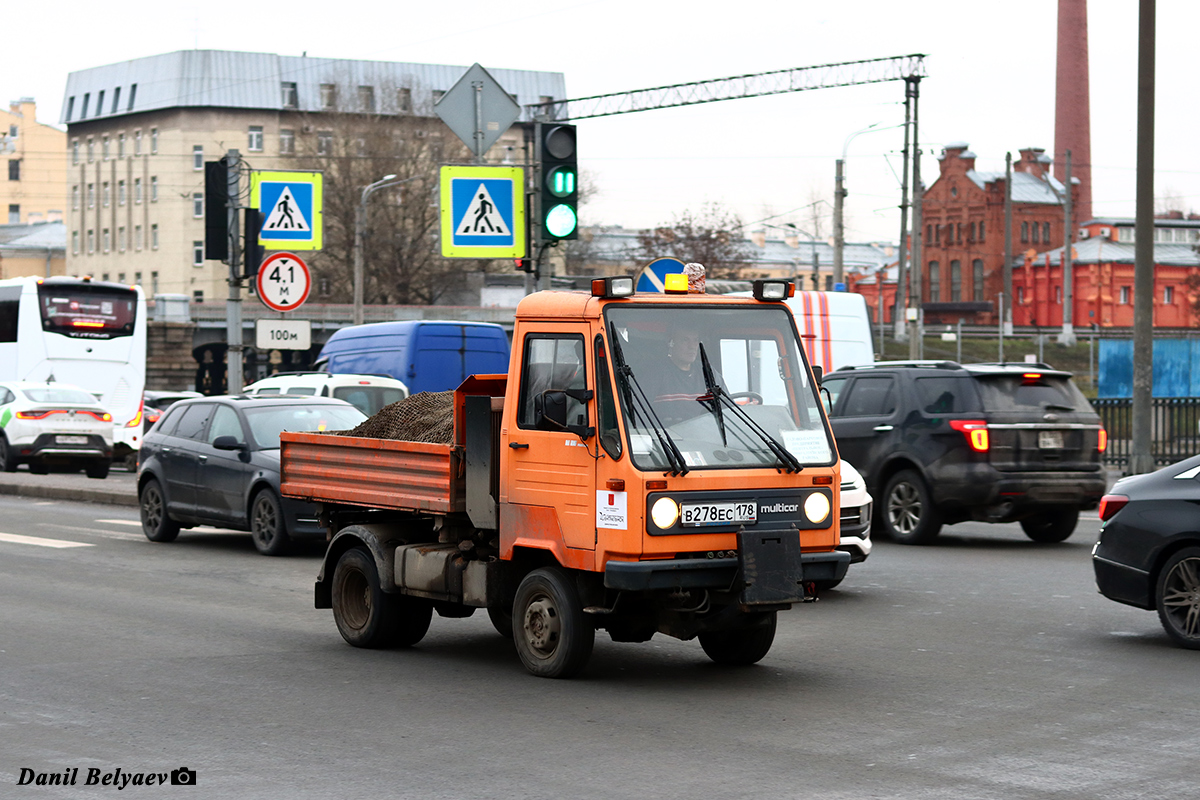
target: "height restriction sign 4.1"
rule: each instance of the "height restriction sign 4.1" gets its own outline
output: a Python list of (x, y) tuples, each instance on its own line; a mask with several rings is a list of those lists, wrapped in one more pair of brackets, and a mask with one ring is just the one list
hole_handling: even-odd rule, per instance
[(256, 287), (259, 298), (267, 307), (277, 311), (293, 311), (304, 303), (311, 289), (311, 276), (305, 263), (295, 254), (284, 252), (273, 254), (262, 263), (256, 278)]
[(322, 246), (322, 174), (318, 172), (278, 171), (272, 172), (256, 171), (251, 173), (251, 206), (260, 211), (262, 223), (258, 242), (268, 249), (285, 248), (304, 250), (319, 250)]
[(440, 211), (442, 255), (446, 257), (481, 258), (522, 258), (525, 254), (524, 172), (520, 167), (446, 166), (441, 168), (440, 187)]

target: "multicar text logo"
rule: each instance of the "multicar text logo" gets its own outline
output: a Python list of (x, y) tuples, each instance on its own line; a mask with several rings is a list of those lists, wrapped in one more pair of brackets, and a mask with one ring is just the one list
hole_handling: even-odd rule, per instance
[(760, 505), (759, 513), (763, 514), (790, 513), (800, 510), (797, 504), (778, 502), (772, 505)]
[(196, 771), (184, 767), (166, 772), (136, 772), (126, 771), (119, 767), (114, 770), (106, 771), (99, 768), (89, 768), (81, 778), (79, 768), (69, 768), (59, 772), (39, 772), (22, 766), (17, 786), (98, 786), (113, 787), (120, 790), (130, 786), (177, 785), (196, 785)]

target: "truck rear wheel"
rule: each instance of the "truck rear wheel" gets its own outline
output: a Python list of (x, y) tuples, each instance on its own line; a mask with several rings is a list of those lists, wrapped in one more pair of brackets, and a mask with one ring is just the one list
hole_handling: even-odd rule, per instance
[(364, 548), (355, 548), (343, 553), (334, 571), (332, 590), (332, 607), (338, 630), (346, 641), (353, 646), (368, 648), (409, 647), (420, 641), (429, 629), (433, 606), (425, 600), (383, 592), (373, 557)]
[(570, 677), (576, 674), (586, 665), (594, 646), (595, 630), (586, 619), (574, 583), (563, 570), (556, 568), (542, 568), (529, 573), (519, 585), (514, 604), (514, 637), (517, 651), (528, 671), (537, 676), (551, 678)]
[(733, 630), (702, 633), (698, 636), (702, 648), (712, 661), (718, 664), (736, 666), (750, 665), (756, 663), (766, 656), (772, 645), (776, 630), (776, 612), (769, 612), (763, 624)]

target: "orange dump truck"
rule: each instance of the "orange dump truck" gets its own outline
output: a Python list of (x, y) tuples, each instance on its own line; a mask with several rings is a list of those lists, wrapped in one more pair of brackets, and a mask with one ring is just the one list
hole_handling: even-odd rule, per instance
[(363, 647), (412, 646), (426, 634), (434, 610), (442, 617), (464, 617), (484, 607), (499, 632), (512, 638), (528, 671), (544, 677), (569, 677), (587, 664), (598, 628), (622, 642), (646, 641), (659, 632), (686, 640), (697, 638), (706, 654), (720, 664), (751, 664), (765, 657), (774, 639), (777, 612), (814, 597), (814, 582), (841, 579), (850, 559), (838, 550), (839, 458), (790, 311), (781, 300), (792, 290), (788, 281), (756, 281), (754, 298), (690, 294), (634, 294), (630, 278), (595, 280), (591, 292), (540, 292), (523, 299), (517, 310), (509, 375), (473, 375), (454, 394), (454, 443), (436, 444), (306, 433), (282, 434), (282, 494), (318, 503), (331, 540), (314, 590), (317, 608), (332, 608), (338, 629), (350, 644)]

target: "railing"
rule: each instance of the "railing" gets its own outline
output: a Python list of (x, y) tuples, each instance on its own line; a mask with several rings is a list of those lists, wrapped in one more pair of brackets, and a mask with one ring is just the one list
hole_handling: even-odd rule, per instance
[[(1166, 466), (1200, 453), (1200, 397), (1183, 398), (1153, 398), (1151, 413), (1151, 452), (1156, 466)], [(1091, 400), (1108, 434), (1108, 445), (1103, 457), (1104, 464), (1127, 469), (1132, 451), (1132, 398), (1103, 398)]]

